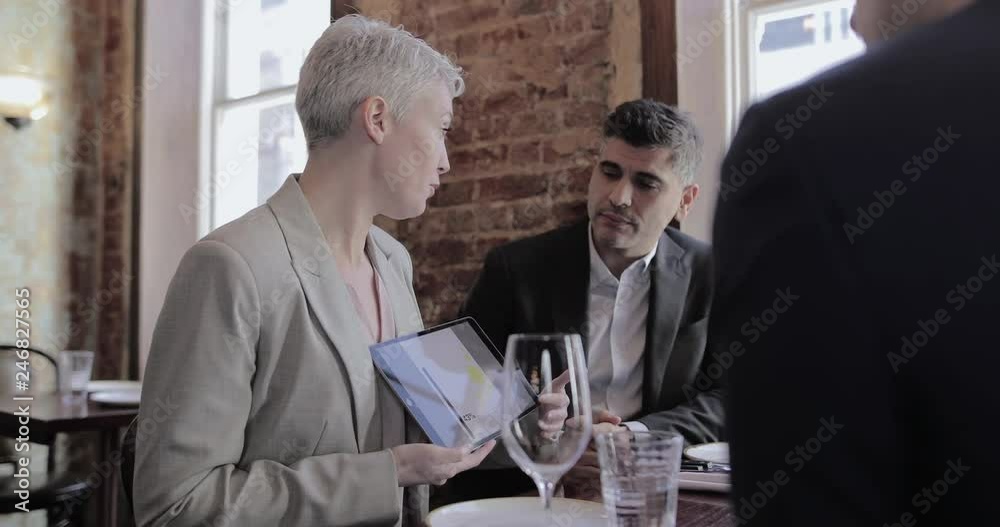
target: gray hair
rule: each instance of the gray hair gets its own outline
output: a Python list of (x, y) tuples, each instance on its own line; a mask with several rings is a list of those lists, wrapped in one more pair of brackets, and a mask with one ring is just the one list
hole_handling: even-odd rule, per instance
[(444, 81), (454, 97), (460, 96), (465, 88), (462, 71), (453, 61), (401, 27), (394, 27), (384, 22), (354, 14), (339, 18), (325, 30), (312, 47), (301, 69), (296, 96), (296, 109), (302, 124), (309, 149), (313, 149), (327, 140), (337, 138), (349, 128), (353, 111), (368, 97), (381, 96), (386, 100), (391, 114), (400, 121), (404, 118), (415, 94), (437, 81)]
[(700, 134), (691, 117), (673, 106), (651, 99), (642, 99), (623, 103), (608, 115), (603, 126), (603, 135), (607, 138), (619, 138), (635, 148), (669, 148), (672, 152), (673, 169), (684, 185), (693, 184), (702, 160), (702, 140)]

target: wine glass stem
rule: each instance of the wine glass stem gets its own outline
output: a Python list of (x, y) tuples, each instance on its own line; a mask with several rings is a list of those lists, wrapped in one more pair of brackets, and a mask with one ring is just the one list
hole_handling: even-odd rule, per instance
[(555, 488), (555, 484), (547, 480), (538, 479), (540, 480), (536, 480), (536, 484), (543, 502), (544, 509), (547, 511), (551, 509), (551, 504)]

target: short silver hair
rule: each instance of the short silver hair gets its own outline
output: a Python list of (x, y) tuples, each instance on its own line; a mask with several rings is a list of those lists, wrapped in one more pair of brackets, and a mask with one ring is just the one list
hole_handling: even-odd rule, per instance
[(301, 68), (296, 96), (296, 108), (303, 127), (308, 146), (312, 150), (327, 140), (337, 138), (349, 128), (353, 111), (368, 97), (381, 96), (386, 100), (391, 114), (400, 121), (404, 118), (416, 93), (438, 81), (444, 81), (456, 98), (466, 90), (461, 70), (452, 60), (399, 26), (394, 27), (382, 21), (353, 14), (339, 18), (328, 27), (314, 44)]
[(617, 138), (636, 148), (669, 148), (672, 152), (673, 171), (680, 177), (682, 184), (689, 185), (694, 183), (703, 158), (703, 140), (691, 115), (671, 105), (652, 99), (646, 98), (623, 103), (608, 114), (603, 125), (603, 134), (605, 138)]

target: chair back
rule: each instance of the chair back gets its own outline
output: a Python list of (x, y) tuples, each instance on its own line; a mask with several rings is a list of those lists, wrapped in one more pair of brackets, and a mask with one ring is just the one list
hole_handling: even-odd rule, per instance
[[(59, 388), (59, 376), (58, 365), (55, 357), (44, 351), (32, 348), (26, 348), (22, 349), (9, 344), (0, 344), (0, 393), (7, 394), (43, 394), (56, 393)], [(17, 382), (25, 378), (29, 390), (25, 392), (19, 390)], [(27, 350), (27, 360), (20, 359), (24, 354)]]
[(133, 500), (133, 486), (134, 468), (136, 447), (135, 447), (137, 432), (138, 416), (129, 425), (122, 439), (121, 446), (122, 460), (120, 468), (122, 474), (120, 474), (129, 507), (134, 511)]

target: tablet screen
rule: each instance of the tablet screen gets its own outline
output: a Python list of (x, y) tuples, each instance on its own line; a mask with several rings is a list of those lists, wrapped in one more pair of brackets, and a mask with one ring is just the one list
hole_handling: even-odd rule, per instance
[[(472, 445), (476, 447), (499, 435), (501, 430), (503, 369), (499, 354), (473, 319), (464, 318), (446, 324), (371, 346), (373, 362), (396, 394), (434, 444), (449, 447)], [(523, 414), (531, 410), (536, 403), (526, 379), (517, 396)]]

